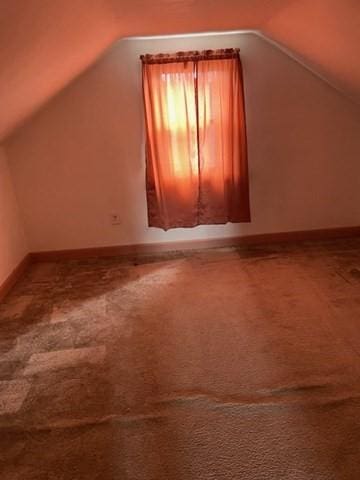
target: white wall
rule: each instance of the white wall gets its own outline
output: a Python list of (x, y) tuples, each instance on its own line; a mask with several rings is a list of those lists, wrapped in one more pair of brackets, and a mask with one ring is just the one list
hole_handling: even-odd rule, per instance
[(28, 252), (23, 228), (10, 174), (7, 160), (4, 149), (0, 145), (0, 287)]
[[(359, 110), (337, 92), (262, 38), (252, 33), (227, 36), (201, 36), (189, 38), (121, 40), (94, 67), (84, 74), (11, 138), (6, 145), (20, 203), (24, 214), (30, 246), (32, 251), (166, 241), (360, 225), (360, 119)], [(147, 226), (146, 213), (144, 143), (140, 66), (139, 55), (144, 53), (240, 46), (244, 69), (250, 175), (252, 223), (196, 227), (192, 229), (175, 229), (167, 232)], [(120, 213), (122, 223), (119, 227), (110, 225), (110, 213)]]

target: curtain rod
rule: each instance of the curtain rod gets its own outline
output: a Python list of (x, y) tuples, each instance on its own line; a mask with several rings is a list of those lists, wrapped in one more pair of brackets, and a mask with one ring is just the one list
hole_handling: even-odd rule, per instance
[(229, 59), (234, 58), (238, 58), (240, 50), (239, 48), (230, 48), (226, 49), (208, 50), (204, 50), (184, 51), (186, 52), (180, 51), (175, 53), (165, 54), (146, 54), (140, 56), (141, 61), (145, 64), (158, 64), (193, 61), (208, 60)]

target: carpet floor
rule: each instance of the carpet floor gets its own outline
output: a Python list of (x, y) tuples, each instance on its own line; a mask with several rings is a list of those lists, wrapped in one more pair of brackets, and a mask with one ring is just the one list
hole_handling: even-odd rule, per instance
[(134, 258), (113, 258), (34, 264), (0, 307), (0, 480), (359, 480), (360, 473), (360, 238), (328, 242), (245, 248), (228, 248)]

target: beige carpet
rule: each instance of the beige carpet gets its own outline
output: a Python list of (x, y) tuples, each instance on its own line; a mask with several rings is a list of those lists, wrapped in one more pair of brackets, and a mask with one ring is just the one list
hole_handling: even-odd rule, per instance
[(359, 480), (360, 473), (360, 239), (301, 245), (214, 250), (128, 260), (110, 259), (35, 265), (0, 307), (0, 480), (269, 480)]

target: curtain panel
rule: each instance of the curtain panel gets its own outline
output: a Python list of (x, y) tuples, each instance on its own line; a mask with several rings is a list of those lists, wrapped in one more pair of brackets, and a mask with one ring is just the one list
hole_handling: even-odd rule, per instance
[(143, 89), (146, 126), (146, 183), (149, 226), (167, 229), (181, 227), (191, 227), (207, 224), (223, 224), (229, 222), (250, 222), (249, 191), (246, 136), (242, 71), (238, 48), (225, 50), (181, 52), (174, 54), (142, 55)]

